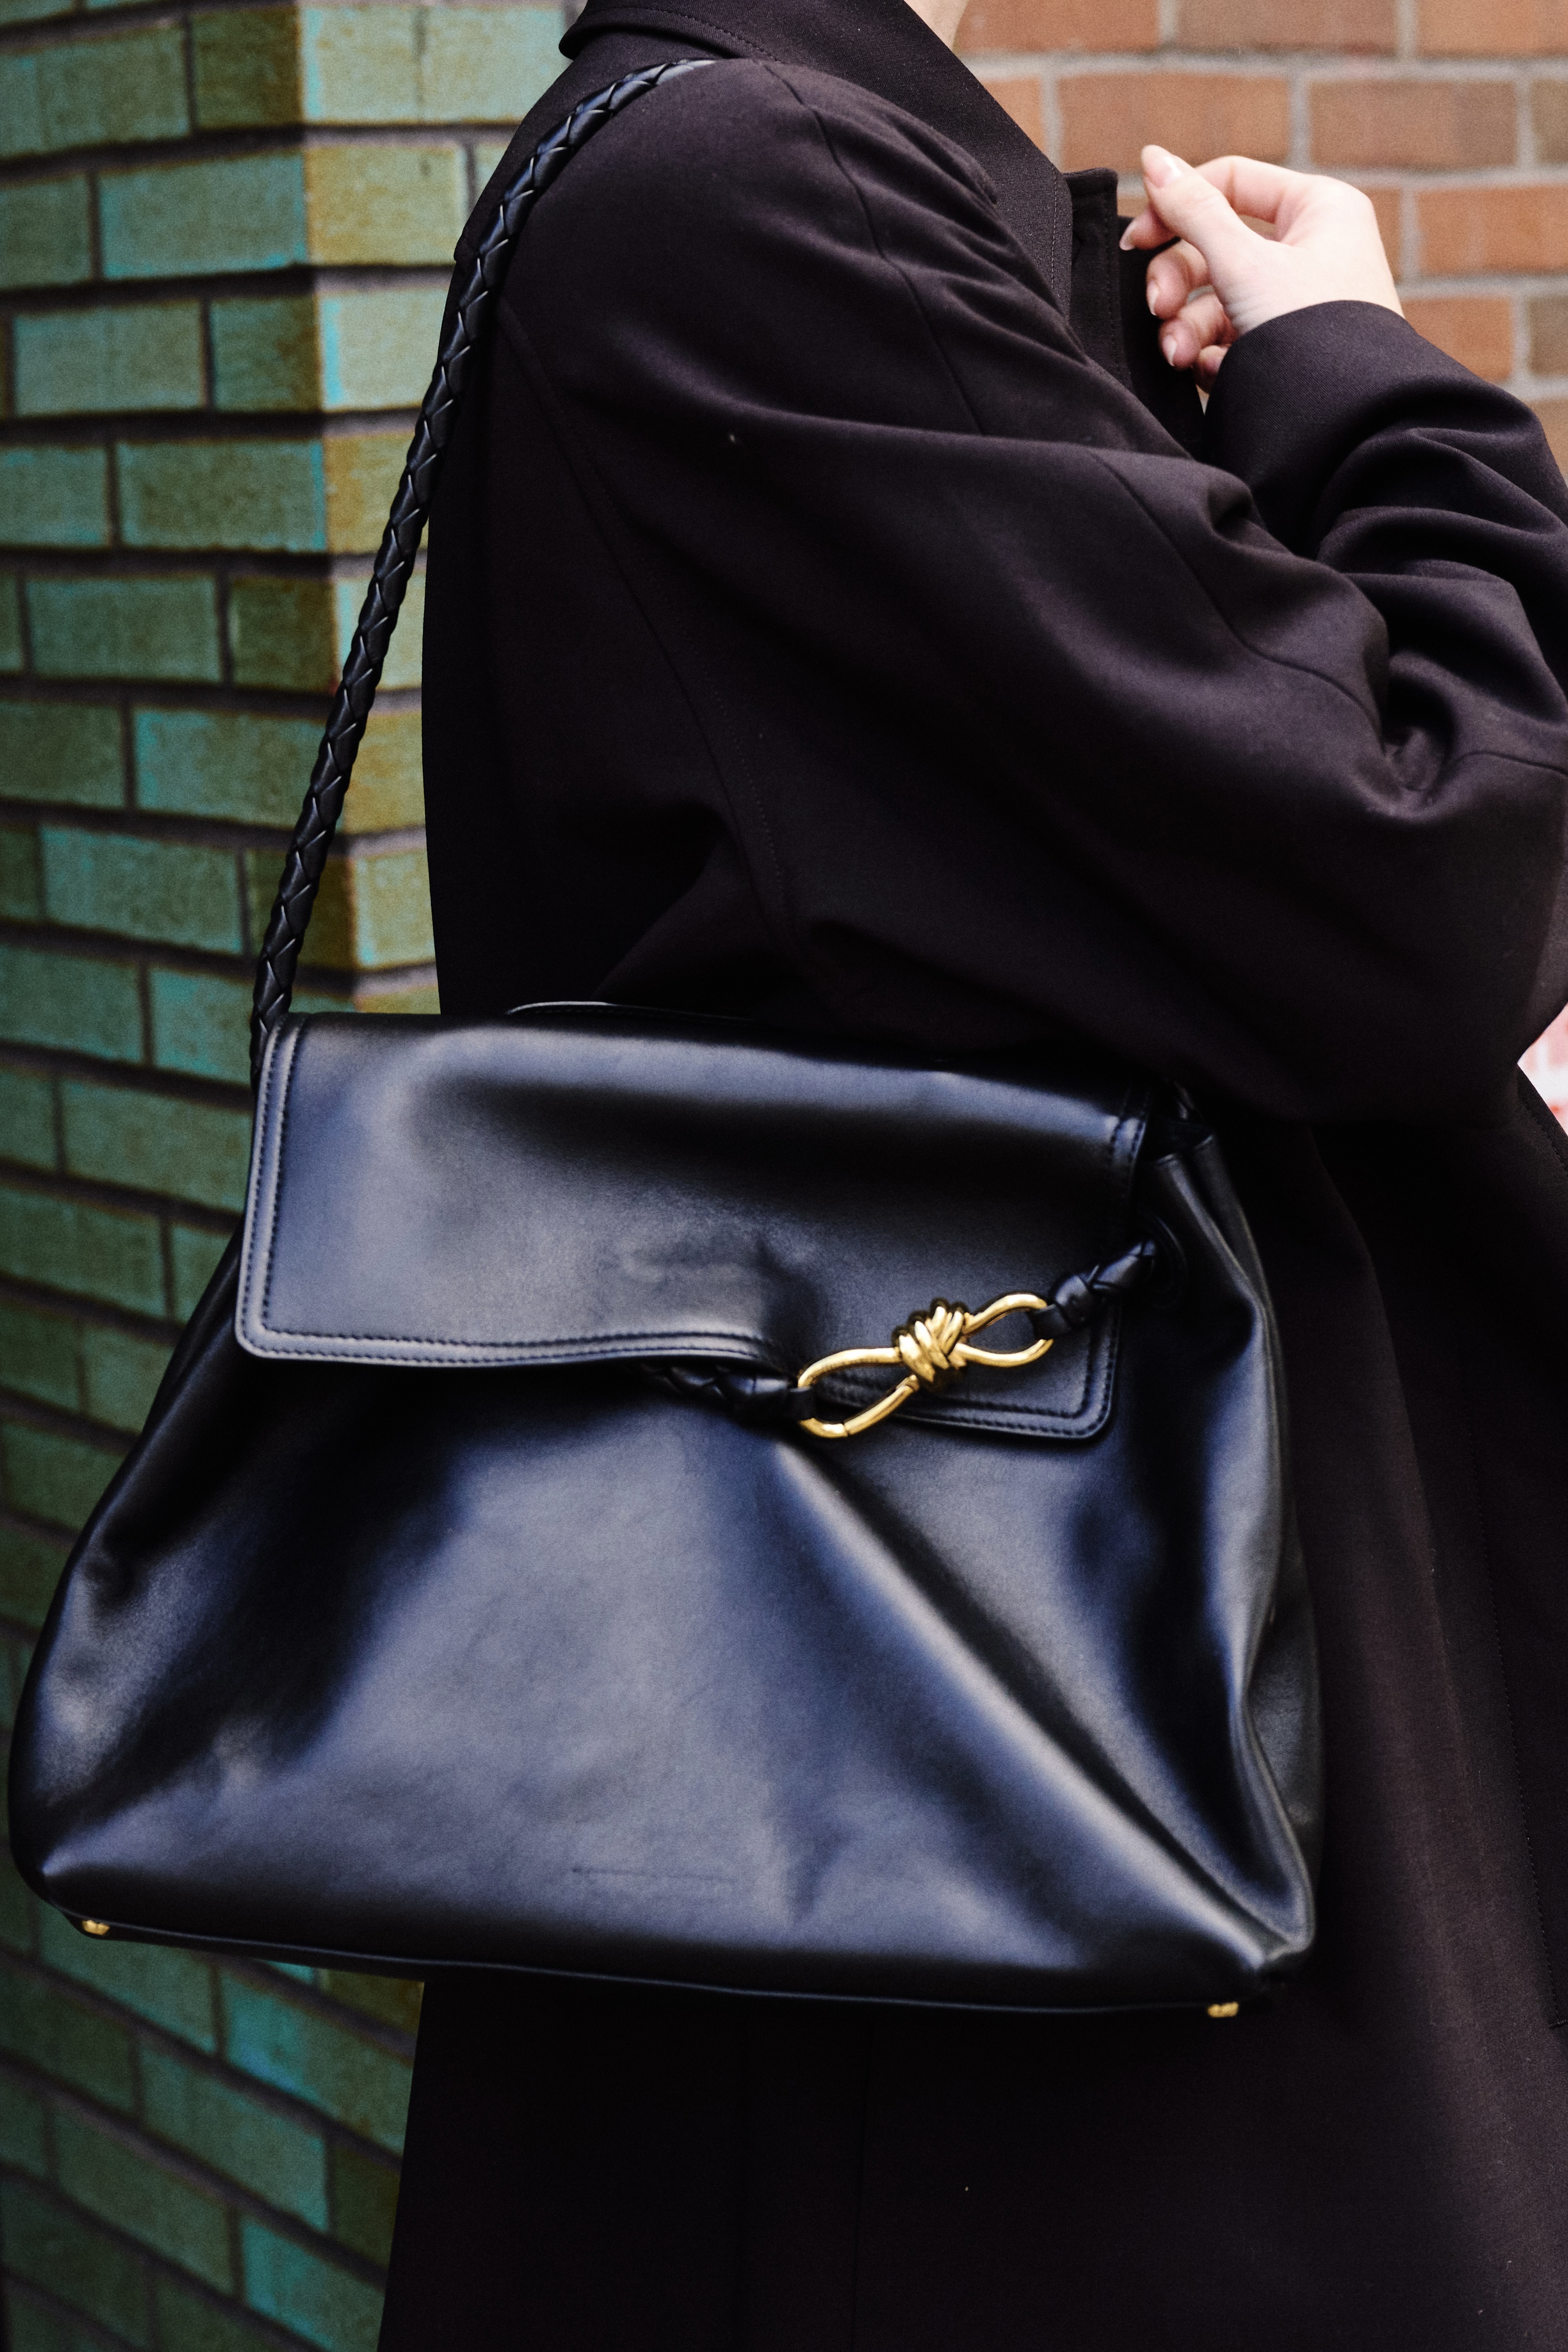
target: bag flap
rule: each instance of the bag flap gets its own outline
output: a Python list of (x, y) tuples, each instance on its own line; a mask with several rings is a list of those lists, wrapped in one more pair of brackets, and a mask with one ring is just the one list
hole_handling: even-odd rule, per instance
[[(329, 1016), (291, 1019), (272, 1042), (258, 1105), (237, 1324), (239, 1344), (257, 1357), (455, 1368), (702, 1359), (787, 1374), (837, 1349), (885, 1345), (895, 1327), (939, 1297), (977, 1308), (1007, 1291), (1038, 1292), (1121, 1248), (1144, 1112), (1143, 1086), (1112, 1070), (1054, 1084), (1017, 1059), (934, 1068), (718, 1021), (575, 1004), (535, 1008), (493, 1023)], [(901, 1417), (1058, 1436), (1091, 1434), (1109, 1414), (1116, 1321), (1112, 1311), (1020, 1373), (973, 1370), (955, 1390), (912, 1401)], [(857, 1404), (897, 1376), (877, 1371), (840, 1375), (822, 1391)], [(1019, 1319), (994, 1326), (988, 1347), (1026, 1347), (1028, 1328)]]

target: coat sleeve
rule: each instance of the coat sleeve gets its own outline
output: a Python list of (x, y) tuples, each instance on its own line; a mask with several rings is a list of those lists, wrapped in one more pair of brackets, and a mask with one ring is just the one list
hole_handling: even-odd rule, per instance
[(1568, 751), (1568, 495), (1533, 415), (1372, 305), (1329, 304), (1258, 329), (1226, 358), (1197, 463), (1079, 348), (966, 156), (892, 108), (829, 79), (738, 61), (675, 84), (589, 150), (539, 215), (508, 289), (504, 324), (728, 768), (757, 887), (800, 967), (852, 1023), (963, 1045), (943, 1006), (987, 1005), (973, 1035), (1070, 1029), (1171, 1075), (1290, 1118), (1489, 1118), (1517, 1055), (1568, 998), (1563, 821)]

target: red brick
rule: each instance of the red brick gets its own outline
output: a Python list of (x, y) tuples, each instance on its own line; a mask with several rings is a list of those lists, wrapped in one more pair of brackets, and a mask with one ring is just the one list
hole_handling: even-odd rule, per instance
[(1419, 47), (1431, 55), (1510, 57), (1555, 54), (1568, 48), (1568, 0), (1420, 0)]
[(1289, 146), (1288, 95), (1285, 81), (1272, 77), (1167, 72), (1064, 76), (1058, 85), (1064, 128), (1061, 164), (1068, 170), (1100, 163), (1135, 172), (1142, 145), (1155, 141), (1195, 163), (1232, 152), (1283, 161)]
[(1373, 205), (1380, 236), (1395, 277), (1401, 274), (1403, 256), (1403, 217), (1402, 193), (1397, 187), (1378, 187), (1366, 191)]
[(985, 79), (985, 86), (992, 95), (1036, 143), (1043, 149), (1045, 142), (1040, 81), (1034, 75), (1010, 78)]
[(1533, 300), (1528, 307), (1530, 362), (1532, 371), (1539, 375), (1568, 375), (1568, 298), (1559, 296)]
[(1542, 163), (1557, 163), (1568, 161), (1568, 81), (1552, 79), (1537, 82), (1531, 93), (1533, 123), (1538, 154)]
[(1178, 37), (1182, 43), (1195, 48), (1338, 50), (1350, 53), (1393, 52), (1397, 40), (1397, 0), (1181, 0)]
[(1511, 82), (1412, 79), (1336, 79), (1317, 83), (1310, 90), (1311, 153), (1317, 163), (1342, 168), (1470, 169), (1514, 162), (1517, 150), (1517, 107)]
[(1089, 50), (1100, 53), (1152, 49), (1159, 45), (1159, 0), (972, 0), (961, 29), (958, 47), (965, 54), (991, 50), (1037, 51)]
[(1540, 400), (1532, 404), (1545, 429), (1548, 441), (1560, 467), (1568, 472), (1568, 400)]
[(1536, 184), (1479, 188), (1426, 189), (1417, 193), (1418, 244), (1421, 272), (1426, 275), (1463, 275), (1485, 272), (1540, 272), (1568, 268), (1568, 184)]
[(1408, 297), (1404, 303), (1407, 319), (1419, 333), (1479, 375), (1498, 383), (1508, 378), (1514, 369), (1512, 308), (1504, 298), (1473, 296)]

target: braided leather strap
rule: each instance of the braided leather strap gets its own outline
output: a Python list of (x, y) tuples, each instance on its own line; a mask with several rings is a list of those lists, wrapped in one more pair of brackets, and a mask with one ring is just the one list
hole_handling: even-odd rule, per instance
[(699, 58), (665, 63), (625, 77), (581, 103), (536, 149), (509, 184), (456, 297), (451, 323), (421, 409), (375, 564), (290, 845), (258, 960), (251, 1022), (252, 1086), (257, 1085), (268, 1038), (288, 1012), (302, 943), (395, 626), (412, 572), (447, 446), (512, 251), (534, 205), (575, 153), (610, 120), (663, 82), (714, 62)]

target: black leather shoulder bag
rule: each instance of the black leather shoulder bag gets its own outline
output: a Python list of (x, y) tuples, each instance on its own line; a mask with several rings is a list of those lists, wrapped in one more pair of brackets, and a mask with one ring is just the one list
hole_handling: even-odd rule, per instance
[(1002, 1057), (941, 1066), (720, 1022), (596, 1004), (533, 1007), (498, 1022), (287, 1016), (300, 945), (483, 319), (530, 209), (579, 145), (687, 64), (635, 74), (576, 110), (519, 173), (460, 290), (282, 879), (256, 989), (258, 1108), (246, 1223), (182, 1339), (146, 1426), (77, 1547), (37, 1649), (14, 1744), (11, 1822), (24, 1876), (87, 1931), (408, 1973), (476, 1963), (791, 1993), (1053, 2008), (1189, 2003), (1226, 2011), (1298, 1964), (1310, 1945), (1321, 1772), (1311, 1625), (1290, 1508), (1279, 1354), (1260, 1266), (1213, 1138), (1188, 1108), (1103, 1061)]

